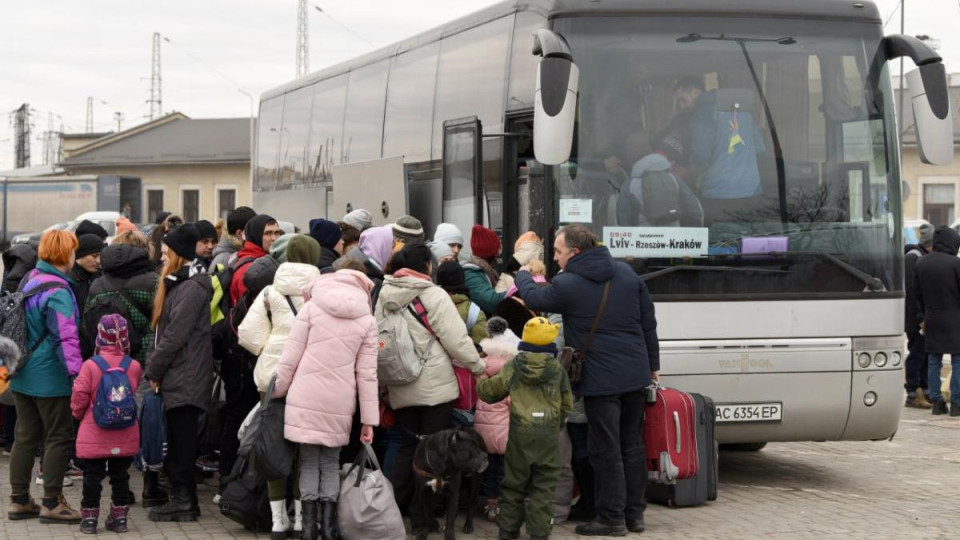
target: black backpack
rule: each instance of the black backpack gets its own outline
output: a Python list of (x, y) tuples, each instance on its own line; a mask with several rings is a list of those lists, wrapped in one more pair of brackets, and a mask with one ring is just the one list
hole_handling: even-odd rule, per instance
[(238, 523), (248, 530), (256, 532), (267, 532), (271, 530), (272, 524), (272, 515), (268, 495), (266, 481), (258, 475), (250, 462), (245, 457), (238, 457), (230, 474), (225, 480), (219, 503), (219, 507), (221, 514)]
[(681, 218), (680, 205), (680, 189), (677, 178), (668, 169), (659, 171), (648, 171), (640, 177), (642, 197), (642, 213), (652, 225), (666, 225), (679, 222)]
[(100, 293), (88, 299), (82, 320), (82, 329), (90, 343), (94, 343), (98, 333), (98, 325), (103, 316), (111, 314), (118, 314), (128, 321), (128, 333), (130, 344), (130, 356), (141, 361), (145, 360), (146, 353), (149, 349), (151, 314), (144, 310), (127, 291), (122, 289), (118, 291), (111, 291)]

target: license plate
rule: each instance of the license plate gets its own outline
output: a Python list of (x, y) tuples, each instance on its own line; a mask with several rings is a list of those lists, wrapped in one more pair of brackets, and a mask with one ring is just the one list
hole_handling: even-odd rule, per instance
[(740, 404), (722, 404), (716, 405), (716, 423), (759, 422), (778, 422), (782, 420), (782, 412), (783, 408), (782, 403), (744, 403)]

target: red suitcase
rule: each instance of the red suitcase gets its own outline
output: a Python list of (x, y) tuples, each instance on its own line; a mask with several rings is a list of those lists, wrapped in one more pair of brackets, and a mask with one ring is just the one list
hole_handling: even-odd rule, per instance
[(689, 394), (675, 389), (658, 387), (656, 394), (656, 403), (647, 403), (643, 437), (646, 448), (648, 475), (651, 481), (667, 484), (696, 476), (699, 462), (696, 433), (696, 406), (693, 397)]

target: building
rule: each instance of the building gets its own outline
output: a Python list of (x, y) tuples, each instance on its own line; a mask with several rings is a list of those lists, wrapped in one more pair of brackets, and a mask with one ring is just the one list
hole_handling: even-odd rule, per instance
[[(924, 219), (937, 226), (953, 224), (960, 216), (960, 158), (956, 157), (951, 165), (943, 167), (935, 166), (922, 163), (916, 141), (912, 110), (909, 104), (909, 98), (905, 95), (902, 128), (902, 179), (909, 187), (905, 193), (903, 212), (905, 220)], [(954, 131), (954, 149), (960, 148), (960, 74), (948, 75), (948, 80)], [(894, 77), (894, 85), (898, 85), (898, 80)]]
[(250, 170), (251, 118), (210, 119), (192, 119), (181, 113), (172, 113), (155, 120), (118, 133), (109, 134), (81, 145), (65, 145), (65, 159), (58, 165), (71, 175), (112, 175), (141, 178), (141, 192), (137, 202), (145, 212), (133, 211), (147, 222), (153, 222), (160, 211), (169, 211), (181, 216), (188, 222), (204, 219), (215, 221), (238, 206), (250, 204)]

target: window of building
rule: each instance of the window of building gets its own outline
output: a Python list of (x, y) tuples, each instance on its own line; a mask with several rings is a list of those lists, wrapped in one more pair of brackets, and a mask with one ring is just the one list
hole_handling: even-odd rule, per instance
[(155, 223), (157, 216), (163, 211), (164, 201), (164, 191), (161, 189), (147, 189), (147, 210), (146, 223)]
[(218, 218), (223, 219), (226, 221), (228, 214), (236, 208), (236, 189), (231, 188), (229, 189), (218, 189)]
[(935, 226), (951, 225), (955, 219), (955, 192), (956, 188), (955, 184), (925, 184), (923, 187), (923, 199), (924, 203), (923, 216), (925, 219)]
[(199, 220), (200, 206), (200, 193), (199, 189), (184, 189), (182, 192), (182, 216), (185, 223), (192, 223)]

